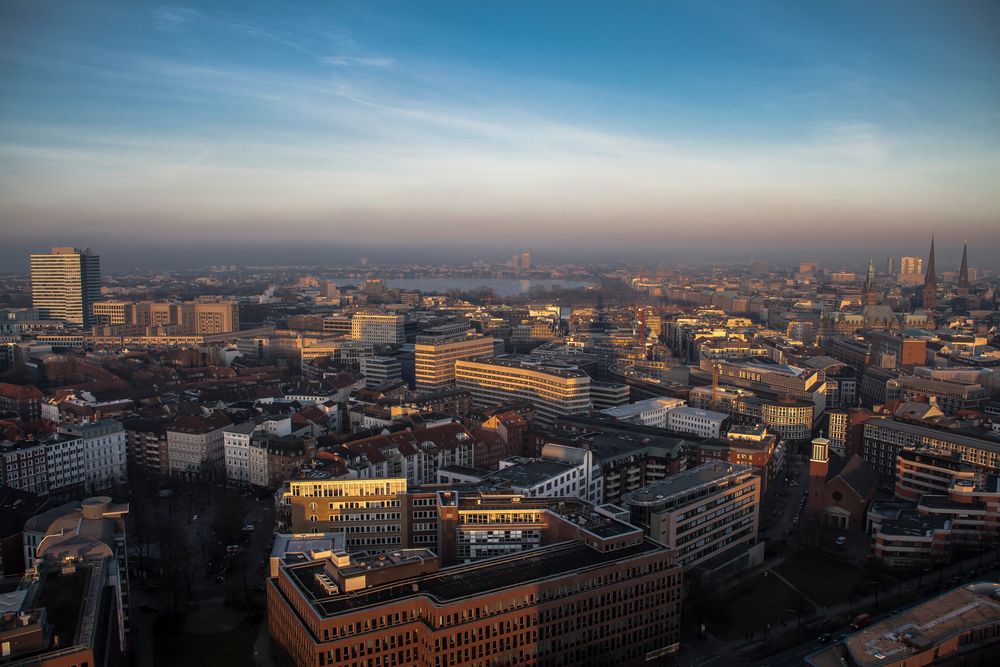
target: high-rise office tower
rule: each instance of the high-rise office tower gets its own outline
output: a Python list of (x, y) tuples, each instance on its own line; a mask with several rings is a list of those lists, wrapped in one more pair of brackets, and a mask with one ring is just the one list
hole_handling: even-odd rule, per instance
[(521, 268), (527, 270), (531, 268), (531, 258), (529, 252), (521, 252)]
[(900, 284), (906, 286), (916, 286), (921, 284), (924, 278), (923, 273), (923, 258), (915, 256), (903, 256), (900, 260), (900, 264), (898, 278)]
[(70, 247), (55, 247), (48, 253), (31, 255), (30, 261), (33, 307), (38, 308), (40, 318), (57, 320), (84, 326), (94, 325), (93, 305), (100, 297), (100, 259), (89, 248), (82, 250)]
[(886, 258), (886, 262), (887, 274), (891, 276), (895, 274), (895, 258), (891, 256)]
[(900, 274), (913, 275), (923, 275), (923, 260), (921, 257), (913, 256), (903, 256), (901, 259), (900, 270)]
[(927, 267), (923, 290), (923, 308), (933, 308), (937, 306), (937, 289), (934, 248), (934, 239), (932, 234), (932, 239), (927, 262)]

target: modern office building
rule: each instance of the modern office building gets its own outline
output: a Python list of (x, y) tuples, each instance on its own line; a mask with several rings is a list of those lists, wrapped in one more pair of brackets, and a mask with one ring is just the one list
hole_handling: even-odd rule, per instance
[(986, 551), (1000, 544), (1000, 486), (995, 475), (979, 476), (974, 467), (962, 461), (960, 454), (924, 448), (916, 449), (906, 448), (898, 456), (895, 494), (897, 501), (876, 503), (868, 514), (867, 530), (873, 537), (872, 552), (889, 567), (912, 570), (949, 562), (956, 551)]
[(675, 398), (662, 397), (643, 400), (602, 410), (602, 413), (610, 416), (619, 421), (659, 428), (667, 428), (667, 413), (672, 409), (684, 405), (684, 400)]
[(514, 457), (501, 461), (499, 470), (488, 475), (485, 479), (501, 483), (515, 493), (530, 497), (577, 497), (593, 504), (600, 504), (604, 498), (603, 480), (600, 462), (595, 459), (591, 450), (579, 447), (549, 443), (542, 448), (541, 457), (536, 459)]
[(387, 356), (372, 356), (361, 360), (361, 372), (365, 379), (367, 388), (372, 389), (401, 380), (401, 364), (398, 358)]
[(862, 455), (878, 474), (882, 488), (893, 489), (897, 469), (897, 458), (904, 448), (928, 448), (958, 454), (963, 461), (973, 466), (981, 475), (1000, 474), (1000, 443), (994, 440), (975, 436), (957, 430), (937, 429), (883, 417), (876, 417), (865, 421), (863, 428)]
[(918, 256), (903, 256), (900, 261), (899, 282), (905, 285), (916, 285), (923, 282), (923, 258)]
[[(678, 651), (681, 576), (671, 550), (644, 537), (638, 529), (605, 516), (594, 519), (559, 517), (558, 541), (549, 545), (468, 564), (443, 567), (436, 553), (426, 548), (396, 550), (383, 554), (327, 552), (285, 559), (267, 585), (269, 632), (286, 661), (297, 666), (360, 664), (430, 667), (507, 664), (639, 665)], [(470, 524), (488, 513), (488, 508), (465, 515)], [(511, 529), (521, 529), (525, 524), (511, 523)]]
[(127, 649), (126, 632), (129, 622), (129, 589), (124, 517), (129, 506), (113, 504), (109, 497), (94, 497), (61, 506), (34, 516), (27, 523), (23, 532), (25, 559), (29, 569), (17, 590), (3, 594), (3, 616), (0, 620), (0, 645), (3, 649), (2, 664), (37, 667), (104, 666), (124, 664)]
[(751, 424), (762, 423), (786, 441), (805, 441), (810, 438), (815, 422), (817, 408), (814, 402), (787, 396), (780, 396), (771, 393), (734, 388), (695, 387), (689, 391), (689, 402), (691, 407), (725, 413), (732, 416), (734, 423)]
[(460, 360), (455, 362), (456, 386), (470, 393), (474, 406), (484, 408), (521, 401), (529, 401), (536, 410), (536, 420), (543, 425), (552, 425), (560, 416), (589, 411), (591, 407), (590, 387), (591, 377), (576, 366), (564, 364), (544, 358), (518, 355), (504, 355), (494, 358), (471, 360)]
[(497, 346), (494, 338), (468, 338), (456, 341), (433, 343), (417, 343), (414, 350), (415, 356), (415, 366), (416, 386), (419, 391), (435, 391), (453, 388), (455, 383), (455, 365), (457, 361), (494, 356)]
[(112, 327), (123, 325), (133, 327), (135, 332), (142, 332), (149, 328), (172, 327), (175, 332), (182, 335), (211, 335), (239, 331), (239, 303), (234, 299), (219, 297), (202, 297), (192, 301), (170, 302), (154, 302), (100, 301), (93, 304), (94, 324)]
[(814, 404), (814, 422), (818, 421), (826, 407), (827, 382), (825, 372), (819, 369), (798, 367), (785, 364), (765, 363), (753, 361), (741, 362), (703, 359), (700, 364), (701, 370), (718, 376), (720, 383), (782, 398), (792, 398)]
[(206, 335), (232, 332), (240, 330), (239, 317), (239, 304), (235, 299), (205, 297), (192, 301), (181, 303), (181, 314), (180, 323), (184, 332), (194, 335)]
[(136, 304), (125, 301), (98, 301), (93, 304), (94, 324), (101, 326), (110, 326), (130, 324), (134, 324), (136, 320)]
[(978, 383), (914, 376), (902, 376), (890, 379), (886, 383), (886, 401), (894, 400), (932, 402), (945, 414), (953, 414), (961, 410), (981, 410), (991, 399), (991, 390)]
[(279, 527), (295, 533), (308, 532), (343, 532), (346, 537), (347, 551), (384, 551), (406, 547), (408, 517), (403, 512), (407, 487), (406, 480), (398, 478), (373, 480), (359, 479), (307, 479), (290, 480), (279, 492), (282, 500), (279, 509)]
[(48, 253), (30, 255), (30, 263), (33, 307), (37, 309), (41, 318), (61, 321), (82, 326), (90, 326), (94, 324), (93, 304), (100, 300), (100, 258), (88, 248), (56, 247)]
[(351, 320), (351, 338), (376, 347), (381, 346), (394, 345), (403, 343), (405, 339), (405, 319), (404, 315), (362, 311), (354, 314)]
[(723, 433), (725, 424), (729, 418), (728, 414), (694, 408), (687, 406), (677, 406), (667, 411), (667, 429), (677, 433), (691, 434), (701, 438), (718, 438)]
[(752, 546), (756, 541), (760, 498), (760, 480), (750, 466), (730, 464), (722, 461), (710, 461), (625, 495), (622, 504), (629, 510), (631, 523), (644, 529), (649, 537), (673, 548), (676, 562), (683, 567), (690, 568), (738, 545)]

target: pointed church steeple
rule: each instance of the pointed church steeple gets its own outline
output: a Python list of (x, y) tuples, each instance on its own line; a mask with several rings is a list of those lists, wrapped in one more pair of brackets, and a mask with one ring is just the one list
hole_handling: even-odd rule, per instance
[(872, 255), (870, 254), (865, 281), (863, 287), (864, 305), (876, 305), (877, 301), (877, 288), (876, 275)]
[(967, 259), (967, 242), (963, 242), (963, 251), (958, 280), (958, 286), (959, 294), (963, 296), (968, 294), (969, 288), (968, 262)]
[(934, 237), (932, 233), (932, 238), (927, 262), (926, 266), (925, 281), (923, 289), (923, 308), (935, 308), (937, 305), (937, 289), (934, 246)]

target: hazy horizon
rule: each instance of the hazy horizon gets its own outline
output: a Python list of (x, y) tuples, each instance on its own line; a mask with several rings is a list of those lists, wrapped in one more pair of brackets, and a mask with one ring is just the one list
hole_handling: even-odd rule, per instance
[(291, 263), (296, 257), (387, 256), (490, 260), (526, 248), (543, 257), (797, 261), (808, 258), (848, 266), (905, 254), (925, 256), (932, 230), (937, 233), (938, 270), (950, 270), (968, 239), (971, 265), (995, 269), (1000, 250), (1000, 9), (996, 3), (794, 3), (634, 5), (626, 8), (571, 4), (451, 3), (303, 3), (293, 8), (221, 1), (179, 6), (142, 2), (65, 3), (5, 2), (0, 8), (0, 222), (5, 233), (0, 262), (15, 271), (27, 266), (27, 253), (58, 245), (91, 245), (109, 268), (218, 263)]

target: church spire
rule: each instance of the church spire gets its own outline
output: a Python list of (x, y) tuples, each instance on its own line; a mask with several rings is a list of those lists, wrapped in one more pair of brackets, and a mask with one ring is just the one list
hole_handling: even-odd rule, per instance
[(967, 255), (967, 241), (963, 245), (963, 251), (958, 280), (958, 289), (967, 293), (969, 288), (969, 279)]
[(937, 289), (934, 246), (934, 237), (932, 233), (932, 238), (926, 268), (925, 277), (925, 281), (923, 289), (923, 308), (935, 308), (937, 305)]
[(875, 305), (877, 302), (877, 288), (875, 268), (873, 262), (873, 256), (870, 254), (865, 281), (863, 287), (864, 305)]

